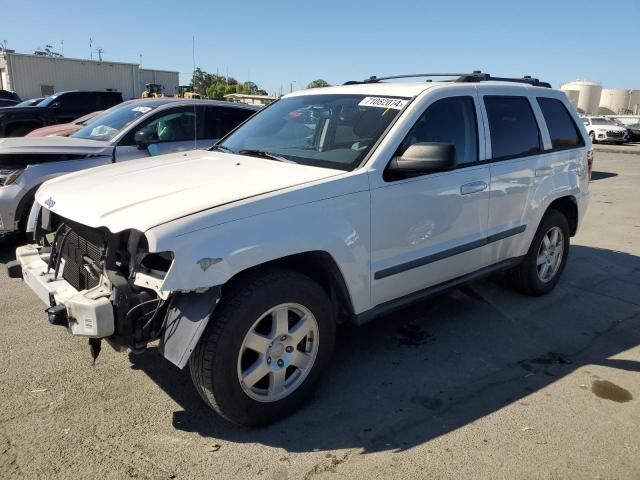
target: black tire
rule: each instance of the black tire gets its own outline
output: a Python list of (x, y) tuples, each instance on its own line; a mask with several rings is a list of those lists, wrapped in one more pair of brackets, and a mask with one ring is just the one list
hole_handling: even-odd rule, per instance
[(597, 143), (596, 139), (595, 134), (594, 132), (590, 132), (590, 134), (589, 134), (591, 138), (592, 144), (596, 145), (595, 144)]
[[(537, 230), (527, 254), (519, 265), (507, 271), (507, 279), (512, 287), (521, 293), (532, 296), (540, 296), (548, 293), (555, 287), (559, 280), (565, 267), (569, 252), (570, 244), (569, 240), (570, 234), (569, 225), (565, 216), (560, 212), (550, 208), (543, 217)], [(537, 260), (539, 251), (544, 237), (553, 227), (557, 227), (562, 231), (563, 239), (563, 252), (559, 267), (555, 274), (550, 280), (544, 282), (538, 277)]]
[[(223, 293), (223, 297), (190, 359), (189, 364), (192, 380), (198, 392), (208, 406), (224, 418), (234, 423), (247, 426), (267, 425), (290, 414), (301, 406), (311, 394), (320, 375), (329, 362), (334, 347), (335, 335), (335, 323), (329, 298), (319, 285), (305, 275), (287, 270), (271, 270), (249, 276), (234, 288), (230, 287)], [(272, 308), (283, 303), (297, 303), (306, 307), (315, 316), (319, 334), (318, 352), (314, 363), (306, 377), (294, 391), (282, 399), (267, 403), (254, 400), (243, 389), (238, 378), (237, 366), (238, 358), (245, 336), (254, 323), (266, 312)]]

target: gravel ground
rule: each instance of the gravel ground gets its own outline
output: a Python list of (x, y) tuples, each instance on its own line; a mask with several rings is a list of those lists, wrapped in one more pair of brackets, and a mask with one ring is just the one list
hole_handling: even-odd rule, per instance
[[(534, 299), (515, 294), (494, 281), (481, 281), (388, 316), (361, 328), (341, 328), (332, 365), (312, 402), (296, 414), (268, 428), (252, 430), (230, 426), (204, 407), (191, 385), (188, 372), (178, 370), (152, 350), (136, 357), (105, 348), (93, 367), (86, 341), (69, 336), (64, 329), (47, 325), (43, 306), (21, 281), (10, 280), (0, 267), (0, 478), (74, 478), (233, 479), (485, 478), (640, 479), (640, 213), (640, 156), (597, 152), (590, 207), (581, 232), (574, 240), (564, 277), (552, 295)], [(0, 264), (11, 260), (15, 242), (0, 240)]]

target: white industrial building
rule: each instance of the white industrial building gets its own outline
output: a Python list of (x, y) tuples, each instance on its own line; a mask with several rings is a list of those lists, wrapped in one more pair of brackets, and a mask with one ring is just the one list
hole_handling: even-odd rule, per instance
[(600, 83), (584, 80), (576, 80), (562, 85), (561, 88), (566, 94), (569, 100), (576, 108), (581, 113), (599, 115), (621, 115), (625, 114), (640, 115), (640, 89), (604, 89)]
[(67, 58), (4, 52), (0, 52), (0, 89), (15, 91), (23, 99), (46, 96), (56, 92), (71, 90), (109, 90), (121, 92), (124, 99), (139, 98), (147, 83), (161, 83), (165, 88), (165, 94), (172, 95), (176, 94), (179, 81), (179, 72), (145, 69), (141, 69), (138, 64), (117, 62)]

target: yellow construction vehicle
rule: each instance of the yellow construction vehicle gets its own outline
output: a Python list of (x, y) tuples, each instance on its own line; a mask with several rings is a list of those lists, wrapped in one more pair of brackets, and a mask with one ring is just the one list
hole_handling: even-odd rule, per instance
[(165, 96), (164, 91), (164, 86), (160, 84), (149, 83), (145, 85), (145, 91), (142, 92), (141, 98), (161, 98)]
[(193, 87), (189, 85), (181, 85), (177, 87), (177, 95), (175, 95), (179, 98), (192, 99), (200, 99), (201, 97), (200, 95), (194, 92), (193, 91)]

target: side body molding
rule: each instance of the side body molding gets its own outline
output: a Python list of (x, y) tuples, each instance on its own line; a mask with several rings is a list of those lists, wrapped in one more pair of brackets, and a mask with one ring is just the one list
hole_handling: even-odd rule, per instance
[(167, 319), (166, 326), (159, 345), (159, 351), (165, 358), (181, 369), (185, 367), (202, 334), (208, 323), (209, 319), (221, 296), (221, 287), (213, 287), (202, 293), (193, 292), (177, 294), (171, 304), (167, 313)]

